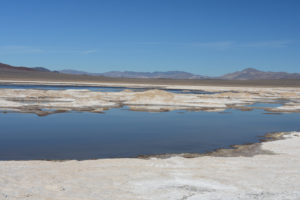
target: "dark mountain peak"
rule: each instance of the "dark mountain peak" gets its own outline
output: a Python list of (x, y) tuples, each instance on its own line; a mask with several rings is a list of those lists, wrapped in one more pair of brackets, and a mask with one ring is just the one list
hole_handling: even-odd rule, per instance
[(3, 71), (32, 71), (47, 72), (52, 72), (48, 69), (43, 67), (34, 67), (34, 68), (19, 66), (12, 66), (7, 64), (1, 63), (0, 64), (0, 70)]
[(61, 70), (58, 72), (65, 74), (78, 74), (76, 75), (84, 74), (88, 74), (88, 72), (76, 70), (70, 69), (63, 69), (65, 70)]
[(46, 68), (42, 67), (33, 67), (35, 68), (31, 68), (36, 70), (39, 71), (50, 72), (50, 70)]
[(295, 73), (277, 72), (271, 72), (261, 71), (254, 68), (246, 68), (246, 69), (232, 73), (226, 74), (225, 75), (220, 77), (221, 79), (234, 80), (261, 80), (280, 79), (298, 79), (300, 78), (300, 74)]
[(247, 73), (257, 72), (261, 72), (261, 71), (254, 68), (247, 68), (243, 70), (242, 71), (242, 72)]
[(9, 64), (0, 63), (0, 68), (1, 70), (10, 71), (21, 71), (19, 70), (26, 71), (35, 71), (35, 69), (27, 67), (19, 67), (8, 65)]

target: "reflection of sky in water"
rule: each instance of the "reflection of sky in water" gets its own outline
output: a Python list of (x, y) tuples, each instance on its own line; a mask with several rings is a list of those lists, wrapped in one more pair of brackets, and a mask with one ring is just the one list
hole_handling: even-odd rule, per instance
[(33, 114), (22, 114), (18, 113), (0, 114), (0, 159), (83, 159), (111, 157), (133, 157), (144, 154), (183, 153), (187, 152), (194, 153), (210, 151), (217, 148), (228, 147), (233, 144), (240, 144), (258, 141), (259, 137), (269, 132), (286, 131), (300, 131), (300, 114), (263, 115), (261, 110), (256, 110), (247, 112), (232, 110), (228, 113), (224, 114), (209, 112), (180, 112), (176, 111), (160, 113), (134, 112), (123, 109), (113, 109), (108, 111), (104, 114), (75, 112), (50, 115), (43, 117), (39, 117)]
[(246, 106), (248, 107), (263, 108), (273, 108), (278, 107), (283, 105), (279, 103), (254, 103), (256, 104), (248, 105)]

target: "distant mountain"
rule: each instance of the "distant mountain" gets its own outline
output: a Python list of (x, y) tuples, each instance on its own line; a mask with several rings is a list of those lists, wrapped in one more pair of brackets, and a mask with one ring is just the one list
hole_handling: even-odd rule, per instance
[(86, 75), (93, 75), (93, 73), (85, 72), (86, 71), (81, 71), (69, 69), (67, 69), (59, 71), (59, 73), (68, 74), (84, 75), (82, 74)]
[(140, 72), (126, 71), (122, 72), (118, 71), (112, 71), (110, 72), (103, 73), (100, 75), (111, 77), (117, 77), (122, 78), (120, 77), (129, 78), (161, 78), (180, 79), (203, 79), (208, 78), (208, 77), (194, 74), (182, 71), (177, 71), (155, 72)]
[(197, 75), (190, 73), (182, 71), (178, 71), (156, 72), (145, 72), (123, 71), (113, 71), (102, 73), (90, 73), (82, 71), (70, 70), (63, 70), (59, 73), (74, 74), (82, 74), (96, 76), (101, 76), (121, 78), (158, 78), (181, 79), (213, 79), (236, 80), (255, 80), (286, 79), (300, 79), (300, 74), (295, 73), (277, 72), (266, 72), (262, 71), (252, 68), (248, 68), (243, 70), (232, 73), (226, 74), (222, 76), (218, 77), (212, 77)]
[(97, 76), (115, 77), (118, 78), (161, 78), (180, 79), (204, 79), (209, 77), (199, 75), (195, 75), (191, 73), (181, 71), (177, 71), (157, 72), (144, 72), (124, 71), (113, 71), (102, 73), (90, 73), (82, 71), (72, 70), (64, 70), (60, 71), (60, 73), (71, 74), (81, 74)]
[(123, 71), (113, 71), (102, 73), (91, 73), (83, 71), (71, 70), (51, 71), (49, 69), (42, 67), (36, 67), (32, 68), (28, 67), (19, 67), (13, 66), (6, 64), (0, 63), (0, 74), (4, 75), (5, 74), (9, 74), (11, 75), (16, 73), (20, 74), (25, 73), (29, 76), (34, 73), (45, 74), (43, 75), (52, 73), (53, 76), (57, 76), (60, 74), (78, 75), (101, 76), (117, 78), (145, 78), (149, 79), (152, 78), (181, 79), (213, 79), (236, 80), (255, 80), (288, 79), (300, 79), (300, 74), (296, 73), (276, 72), (267, 72), (258, 70), (253, 68), (249, 68), (239, 71), (232, 73), (226, 74), (222, 76), (218, 77), (212, 77), (197, 75), (190, 73), (182, 71), (177, 71), (155, 72), (145, 72)]
[(48, 69), (43, 67), (33, 67), (35, 68), (31, 68), (38, 71), (50, 72), (52, 71)]
[(27, 67), (17, 67), (6, 64), (0, 63), (0, 72), (5, 71), (35, 71), (35, 69)]
[(218, 78), (221, 78), (219, 79), (234, 80), (262, 80), (281, 79), (300, 79), (300, 74), (296, 73), (276, 72), (268, 72), (262, 71), (252, 68), (248, 68), (241, 71), (239, 71), (232, 73), (226, 74)]
[(32, 68), (28, 67), (21, 67), (23, 66), (19, 67), (13, 66), (6, 64), (0, 63), (0, 72), (3, 71), (39, 71), (50, 72), (50, 70), (46, 68), (42, 67), (36, 67)]

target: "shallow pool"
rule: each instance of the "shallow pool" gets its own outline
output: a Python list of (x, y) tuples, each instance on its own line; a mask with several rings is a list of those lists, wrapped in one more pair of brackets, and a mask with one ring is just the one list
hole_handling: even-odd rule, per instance
[(103, 114), (82, 112), (75, 112), (56, 114), (43, 117), (39, 117), (33, 114), (9, 113), (0, 113), (0, 160), (21, 160), (44, 159), (56, 160), (65, 159), (94, 159), (101, 158), (134, 157), (141, 155), (147, 155), (173, 153), (201, 153), (211, 151), (218, 148), (227, 148), (234, 144), (239, 144), (250, 143), (259, 141), (260, 137), (269, 132), (288, 131), (300, 131), (300, 114), (293, 113), (289, 114), (271, 115), (265, 115), (262, 110), (244, 111), (229, 110), (224, 113), (202, 112), (188, 112), (176, 111), (159, 113), (139, 112), (135, 112), (124, 109), (112, 109)]

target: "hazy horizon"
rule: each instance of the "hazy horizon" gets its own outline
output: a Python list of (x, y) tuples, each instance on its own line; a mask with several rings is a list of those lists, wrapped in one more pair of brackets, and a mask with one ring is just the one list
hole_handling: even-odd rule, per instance
[[(252, 69), (264, 72), (280, 72), (295, 73), (299, 73), (297, 72), (278, 71), (272, 71), (262, 70), (258, 68), (252, 67), (242, 68), (235, 71), (230, 71), (223, 73), (225, 74), (213, 75), (208, 75), (196, 73), (191, 72), (182, 70), (166, 70), (144, 71), (135, 71), (123, 69), (124, 70), (117, 70), (103, 71), (93, 72), (82, 69), (63, 68), (59, 70), (57, 70), (49, 68), (42, 66), (12, 66), (15, 67), (25, 67), (40, 68), (44, 68), (51, 71), (55, 71), (64, 72), (62, 71), (68, 72), (66, 71), (73, 72), (77, 72), (93, 74), (100, 74), (112, 72), (125, 72), (144, 73), (151, 73), (162, 72), (160, 73), (169, 72), (183, 72), (190, 73), (194, 75), (197, 75), (211, 77), (215, 77), (220, 76), (245, 70)], [(0, 63), (9, 65), (11, 64), (0, 62)]]

